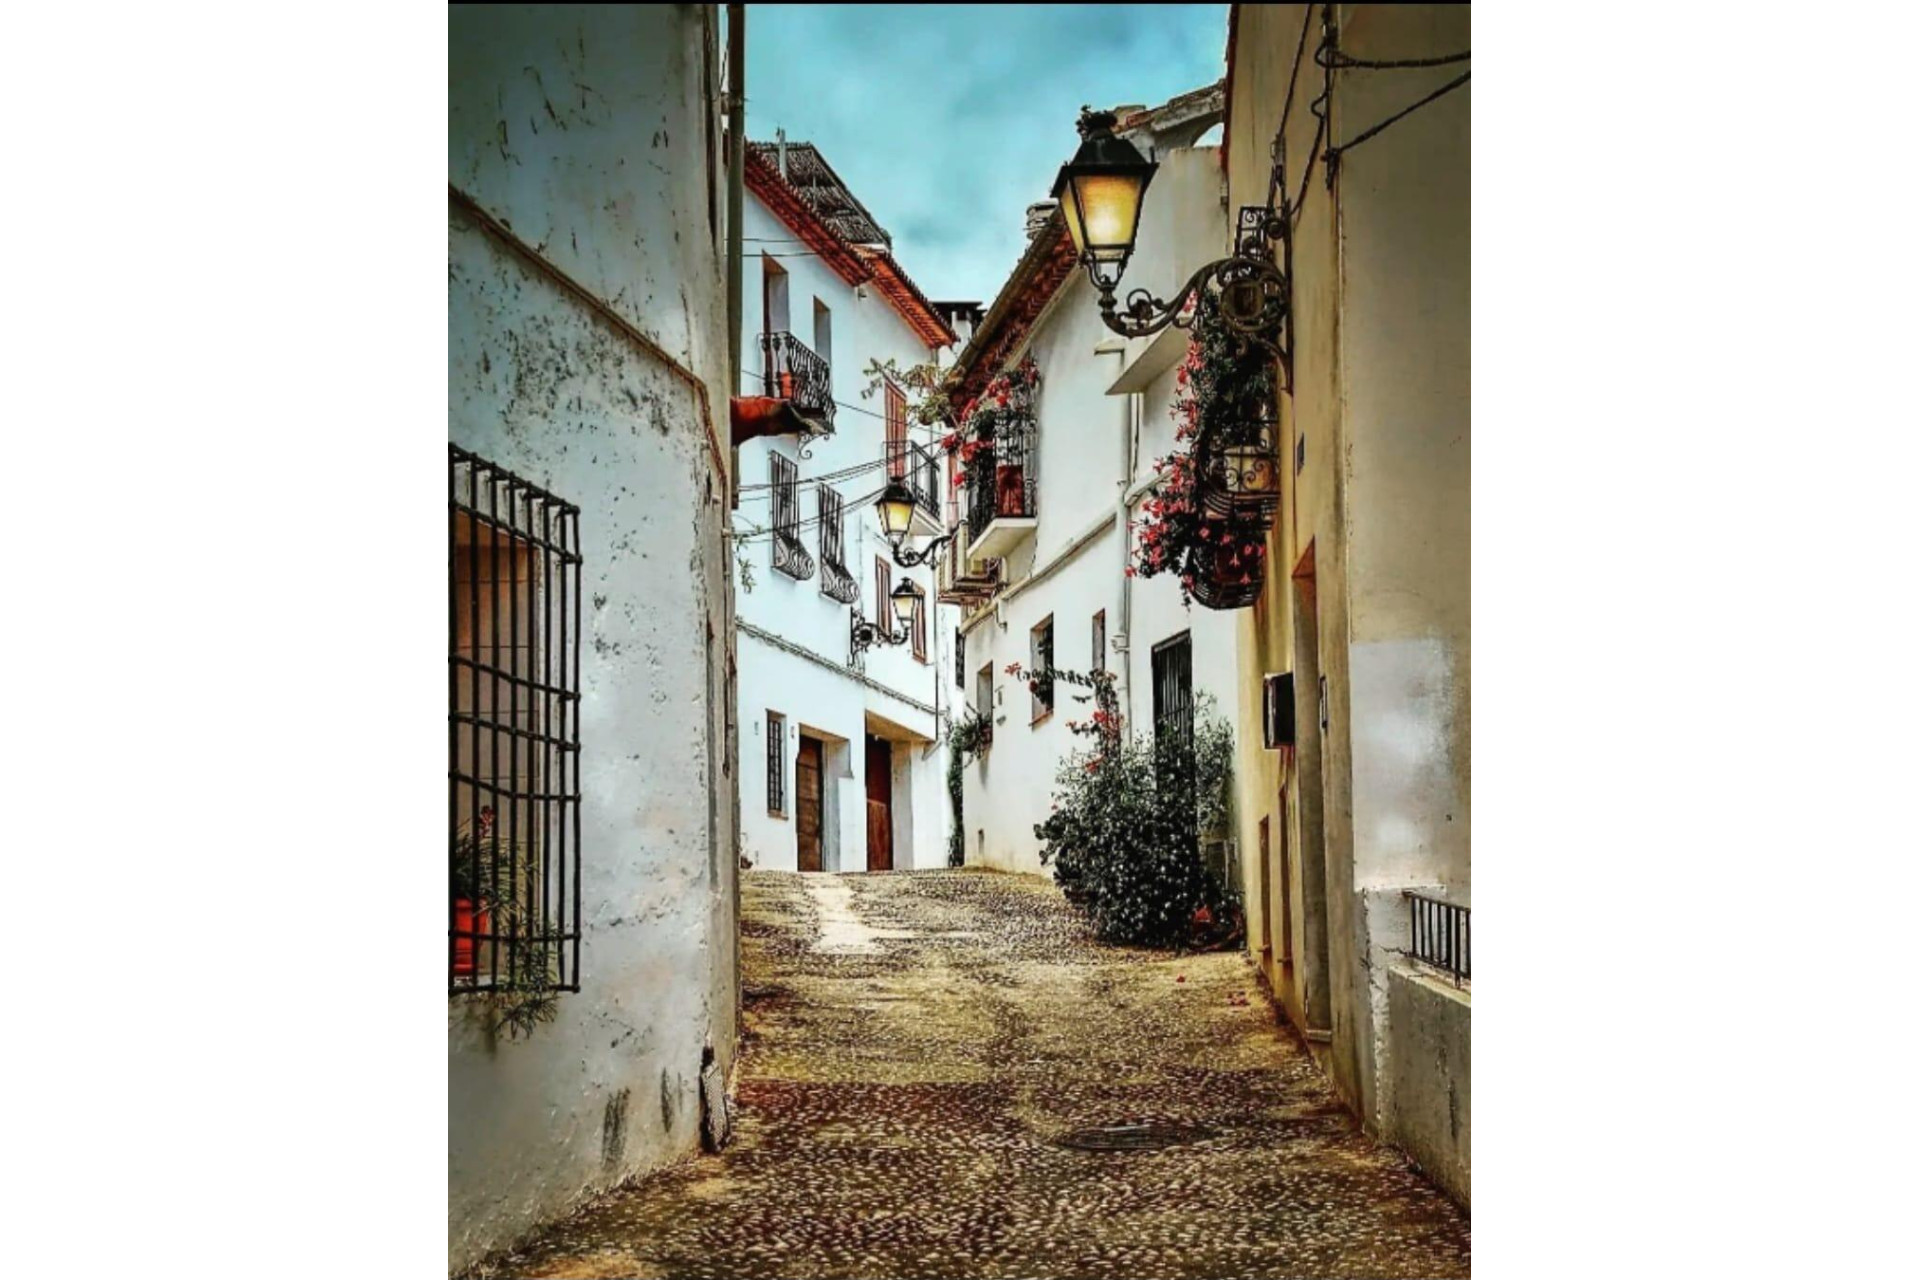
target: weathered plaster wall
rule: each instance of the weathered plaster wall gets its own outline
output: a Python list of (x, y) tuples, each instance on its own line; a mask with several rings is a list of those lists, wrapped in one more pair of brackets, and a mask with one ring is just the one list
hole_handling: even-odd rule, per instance
[(1388, 1066), (1382, 1109), (1382, 1132), (1403, 1148), (1461, 1204), (1470, 1206), (1470, 1103), (1471, 995), (1440, 979), (1403, 964), (1387, 970), (1389, 1021), (1394, 1030), (1394, 1055)]
[[(1355, 834), (1357, 874), (1363, 886), (1423, 878), (1463, 889), (1469, 888), (1470, 458), (1470, 96), (1468, 86), (1413, 114), (1351, 154), (1341, 167), (1339, 197), (1343, 240), (1342, 393), (1349, 431)], [(1467, 5), (1361, 6), (1344, 22), (1342, 44), (1357, 58), (1402, 56), (1400, 50), (1454, 51), (1471, 45)], [(1357, 130), (1453, 78), (1457, 66), (1385, 76), (1351, 75), (1339, 81), (1339, 109)]]
[[(787, 782), (791, 793), (798, 745), (795, 726), (851, 744), (847, 771), (828, 778), (833, 847), (822, 854), (828, 869), (861, 870), (866, 866), (864, 737), (870, 714), (886, 721), (880, 736), (913, 738), (907, 786), (895, 788), (895, 867), (945, 866), (950, 811), (944, 793), (945, 746), (921, 753), (940, 738), (934, 715), (923, 708), (950, 706), (951, 639), (958, 611), (936, 603), (932, 568), (905, 569), (891, 564), (891, 581), (918, 581), (926, 592), (929, 610), (927, 658), (919, 661), (908, 644), (866, 650), (854, 668), (884, 687), (877, 690), (849, 674), (849, 607), (821, 594), (819, 525), (805, 524), (799, 538), (816, 561), (814, 577), (799, 581), (772, 568), (772, 540), (753, 533), (772, 526), (769, 490), (744, 491), (734, 522), (751, 587), (736, 596), (741, 622), (781, 638), (810, 657), (747, 635), (741, 642), (742, 814), (743, 850), (756, 866), (793, 870), (798, 860), (792, 799), (785, 817), (768, 812), (765, 723), (768, 710), (788, 715)], [(763, 394), (760, 336), (765, 330), (764, 257), (771, 256), (787, 274), (790, 331), (815, 350), (814, 302), (824, 303), (831, 315), (833, 392), (840, 404), (833, 435), (802, 445), (791, 436), (752, 440), (739, 449), (742, 485), (763, 486), (769, 482), (772, 452), (794, 460), (799, 472), (799, 518), (811, 522), (819, 515), (818, 490), (808, 479), (884, 458), (884, 399), (865, 396), (869, 362), (891, 360), (902, 369), (931, 360), (932, 353), (874, 286), (851, 286), (794, 240), (794, 233), (748, 192), (744, 221), (742, 394)], [(890, 556), (871, 504), (885, 482), (884, 470), (872, 468), (832, 483), (845, 501), (844, 563), (860, 587), (860, 615), (894, 625), (890, 602), (874, 600), (876, 560)]]
[[(449, 439), (581, 506), (585, 640), (581, 656), (582, 991), (561, 996), (557, 1020), (518, 1042), (489, 1037), (464, 998), (448, 1001), (449, 1264), (457, 1269), (602, 1188), (675, 1157), (697, 1144), (702, 1047), (711, 1043), (724, 1070), (734, 1054), (736, 866), (725, 668), (731, 624), (723, 532), (726, 488), (693, 385), (653, 353), (453, 202), (449, 207)], [(450, 12), (449, 181), (655, 342), (714, 393), (724, 391), (726, 346), (718, 237), (708, 235), (705, 79), (715, 53), (706, 6), (533, 9), (455, 6)]]
[[(1253, 734), (1242, 735), (1239, 783), (1243, 862), (1258, 858), (1257, 823), (1287, 824), (1295, 964), (1264, 963), (1289, 1017), (1312, 1033), (1330, 1020), (1326, 1059), (1338, 1086), (1371, 1126), (1380, 1124), (1379, 1077), (1399, 1038), (1379, 974), (1390, 952), (1378, 939), (1401, 886), (1428, 885), (1457, 896), (1469, 893), (1469, 674), (1468, 90), (1459, 90), (1349, 153), (1332, 188), (1318, 169), (1307, 183), (1293, 248), (1294, 393), (1283, 405), (1283, 509), (1270, 546), (1276, 570), (1247, 624), (1241, 714), (1250, 731), (1258, 724), (1257, 680), (1266, 672), (1295, 671), (1300, 747), (1291, 757), (1259, 751)], [(1280, 122), (1304, 22), (1308, 49), (1287, 117), (1288, 190), (1297, 194), (1317, 123), (1307, 104), (1327, 86), (1310, 56), (1321, 32), (1318, 6), (1239, 6), (1230, 116), (1230, 205), (1259, 203), (1268, 188), (1269, 142)], [(1388, 60), (1470, 48), (1467, 6), (1336, 5), (1342, 48), (1356, 57)], [(1348, 140), (1458, 73), (1449, 68), (1335, 75), (1330, 98), (1330, 136)], [(1266, 912), (1251, 924), (1250, 947), (1278, 934), (1273, 915), (1281, 899), (1277, 870)], [(1326, 729), (1321, 730), (1318, 676), (1326, 677)]]

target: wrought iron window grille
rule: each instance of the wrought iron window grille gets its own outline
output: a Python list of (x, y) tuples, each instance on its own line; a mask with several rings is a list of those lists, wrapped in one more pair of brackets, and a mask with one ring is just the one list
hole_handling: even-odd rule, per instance
[(778, 453), (770, 453), (773, 531), (772, 544), (772, 567), (797, 580), (811, 578), (815, 568), (813, 558), (806, 550), (799, 537), (798, 486), (798, 464)]
[(1030, 699), (1030, 721), (1038, 722), (1054, 710), (1053, 620), (1050, 616), (1030, 632), (1030, 653), (1031, 677), (1029, 681)]
[(767, 715), (767, 806), (769, 814), (786, 815), (785, 762), (785, 716), (769, 711)]
[(1407, 890), (1403, 895), (1408, 902), (1411, 943), (1408, 954), (1417, 961), (1450, 975), (1456, 986), (1470, 984), (1470, 908), (1455, 905)]
[(844, 498), (835, 490), (824, 485), (819, 487), (817, 494), (819, 508), (821, 593), (843, 604), (858, 605), (859, 593), (857, 580), (846, 567), (844, 557)]
[(457, 446), (449, 446), (449, 995), (497, 991), (579, 991), (581, 903), (580, 756), (581, 563), (578, 507)]

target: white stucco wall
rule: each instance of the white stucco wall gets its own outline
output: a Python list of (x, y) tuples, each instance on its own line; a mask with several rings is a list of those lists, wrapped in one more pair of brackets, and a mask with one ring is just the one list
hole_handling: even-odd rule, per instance
[[(1104, 609), (1109, 645), (1106, 663), (1121, 679), (1122, 712), (1137, 732), (1152, 732), (1151, 651), (1159, 642), (1190, 633), (1195, 691), (1214, 696), (1219, 716), (1232, 722), (1236, 699), (1238, 623), (1234, 615), (1183, 604), (1173, 576), (1127, 579), (1123, 572), (1126, 531), (1116, 512), (1118, 501), (1154, 475), (1154, 462), (1175, 446), (1170, 411), (1177, 389), (1171, 366), (1135, 394), (1108, 394), (1117, 379), (1151, 344), (1118, 338), (1100, 320), (1094, 291), (1077, 271), (1038, 319), (1022, 352), (1033, 356), (1042, 381), (1038, 398), (1039, 502), (1035, 534), (1010, 560), (1011, 585), (993, 606), (967, 623), (967, 700), (973, 699), (973, 673), (990, 662), (996, 691), (994, 744), (965, 770), (965, 825), (968, 862), (1015, 871), (1041, 871), (1033, 827), (1047, 815), (1059, 763), (1086, 742), (1070, 733), (1065, 722), (1087, 718), (1093, 705), (1073, 700), (1085, 691), (1058, 684), (1054, 715), (1033, 724), (1027, 687), (1004, 671), (1011, 661), (1030, 669), (1029, 632), (1049, 614), (1055, 619), (1055, 667), (1076, 672), (1090, 669), (1092, 615)], [(1226, 233), (1217, 148), (1160, 151), (1161, 169), (1149, 190), (1136, 254), (1127, 276), (1164, 294), (1221, 251)], [(1128, 469), (1129, 437), (1134, 437), (1133, 468)]]
[[(739, 591), (742, 850), (755, 866), (792, 870), (798, 863), (794, 792), (800, 731), (848, 746), (827, 752), (825, 869), (862, 871), (866, 866), (866, 732), (894, 740), (894, 868), (945, 866), (950, 807), (944, 795), (945, 749), (934, 710), (951, 706), (951, 639), (958, 611), (936, 603), (932, 569), (894, 566), (871, 505), (885, 482), (885, 469), (875, 466), (831, 484), (845, 500), (844, 562), (860, 588), (860, 616), (894, 625), (890, 602), (874, 600), (876, 559), (888, 556), (893, 583), (917, 581), (926, 593), (929, 611), (926, 661), (916, 660), (910, 644), (873, 648), (849, 662), (849, 607), (821, 593), (819, 526), (804, 525), (799, 537), (816, 562), (814, 576), (800, 581), (772, 568), (772, 540), (755, 533), (772, 525), (770, 493), (765, 487), (745, 490), (733, 521), (752, 588)], [(804, 443), (788, 436), (750, 440), (739, 449), (742, 485), (765, 486), (771, 478), (770, 453), (793, 459), (799, 471), (799, 518), (811, 522), (819, 513), (814, 478), (884, 458), (884, 399), (865, 397), (867, 364), (891, 359), (901, 369), (929, 361), (933, 354), (874, 285), (851, 286), (803, 245), (750, 191), (744, 217), (742, 394), (762, 395), (760, 336), (765, 327), (762, 256), (772, 256), (787, 273), (790, 329), (814, 349), (814, 301), (824, 302), (832, 317), (831, 378), (838, 407), (833, 435)], [(785, 815), (768, 809), (766, 721), (770, 709), (787, 716)], [(931, 446), (930, 433), (915, 430), (911, 437)]]
[[(581, 657), (582, 991), (561, 995), (557, 1020), (519, 1041), (491, 1038), (463, 996), (448, 1000), (449, 1266), (458, 1269), (600, 1189), (672, 1159), (697, 1145), (702, 1049), (710, 1040), (724, 1069), (732, 1060), (737, 1009), (733, 787), (725, 679), (730, 613), (724, 542), (726, 479), (693, 387), (661, 359), (481, 224), (457, 198), (449, 204), (449, 439), (580, 506), (584, 636)], [(703, 93), (715, 54), (710, 6), (590, 7), (453, 6), (449, 16), (449, 182), (681, 364), (725, 414), (726, 341), (720, 241), (708, 223), (715, 165), (706, 147), (713, 104)]]

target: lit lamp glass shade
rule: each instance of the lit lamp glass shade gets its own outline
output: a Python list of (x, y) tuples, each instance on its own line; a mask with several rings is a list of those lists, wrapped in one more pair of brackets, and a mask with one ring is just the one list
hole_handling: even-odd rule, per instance
[(1131, 143), (1112, 134), (1116, 117), (1110, 112), (1089, 112), (1082, 115), (1079, 126), (1083, 141), (1072, 160), (1061, 167), (1051, 194), (1059, 203), (1080, 260), (1107, 287), (1117, 284), (1137, 239), (1145, 191), (1158, 165), (1145, 159)]
[(906, 537), (912, 518), (914, 502), (913, 496), (902, 481), (897, 478), (890, 480), (875, 504), (884, 536), (897, 545)]
[(918, 599), (918, 593), (910, 582), (904, 580), (889, 593), (897, 620), (904, 625), (910, 625), (913, 617)]
[(1223, 451), (1229, 492), (1254, 497), (1275, 493), (1278, 487), (1277, 465), (1268, 440), (1262, 439), (1231, 445)]

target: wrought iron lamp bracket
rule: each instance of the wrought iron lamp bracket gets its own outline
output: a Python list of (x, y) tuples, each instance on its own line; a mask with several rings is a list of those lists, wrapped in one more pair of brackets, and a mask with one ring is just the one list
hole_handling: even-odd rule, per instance
[(954, 539), (955, 533), (951, 531), (934, 538), (917, 552), (905, 546), (904, 537), (896, 541), (889, 540), (892, 558), (896, 566), (906, 568), (915, 568), (935, 561), (943, 547)]
[(883, 628), (880, 624), (863, 619), (857, 609), (850, 610), (850, 637), (849, 666), (855, 661), (863, 651), (882, 646), (893, 646), (905, 643), (909, 637), (904, 626), (898, 634)]
[(1123, 304), (1116, 299), (1117, 280), (1104, 277), (1098, 264), (1088, 263), (1088, 275), (1099, 295), (1098, 307), (1104, 323), (1115, 332), (1131, 338), (1150, 337), (1169, 327), (1190, 329), (1199, 295), (1210, 286), (1217, 291), (1218, 309), (1242, 353), (1254, 345), (1280, 363), (1284, 386), (1291, 384), (1290, 287), (1288, 276), (1273, 262), (1271, 243), (1287, 241), (1286, 214), (1270, 207), (1249, 206), (1241, 210), (1233, 254), (1202, 266), (1168, 301), (1155, 298), (1145, 287), (1130, 290)]

